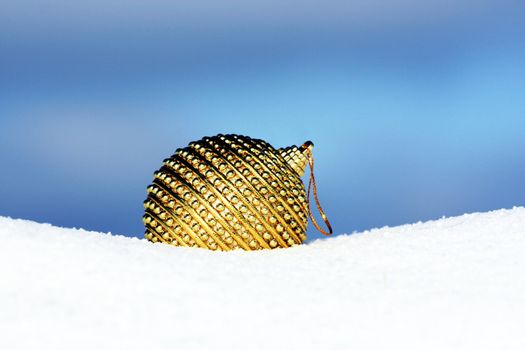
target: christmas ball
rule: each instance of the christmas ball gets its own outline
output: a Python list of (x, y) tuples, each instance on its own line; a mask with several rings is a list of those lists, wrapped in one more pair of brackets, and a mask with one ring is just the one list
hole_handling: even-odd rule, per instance
[[(313, 167), (312, 149), (314, 144), (308, 141), (302, 145), (276, 149), (265, 141), (239, 135), (219, 135), (212, 137), (206, 137), (178, 150), (169, 158), (165, 159), (161, 168), (154, 173), (154, 180), (147, 188), (147, 198), (144, 202), (145, 213), (143, 217), (146, 238), (151, 241), (186, 247), (196, 247), (225, 251), (238, 249), (253, 250), (290, 247), (305, 242), (308, 216), (312, 217), (309, 207), (309, 196), (301, 179), (308, 163)], [(330, 230), (329, 224), (320, 206), (318, 207)], [(315, 180), (311, 171), (310, 184)], [(314, 181), (314, 194), (317, 195)]]

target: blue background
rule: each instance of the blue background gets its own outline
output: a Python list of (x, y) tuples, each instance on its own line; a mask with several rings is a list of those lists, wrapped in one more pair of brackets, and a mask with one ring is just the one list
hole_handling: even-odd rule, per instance
[[(525, 204), (525, 7), (522, 1), (501, 0), (469, 1), (336, 1), (310, 2), (272, 1), (193, 1), (189, 2), (101, 0), (86, 1), (2, 1), (0, 9), (0, 215), (142, 237), (142, 202), (153, 171), (177, 148), (208, 134), (238, 133), (264, 139), (277, 147), (313, 140), (320, 199), (337, 233), (411, 222)], [(321, 236), (310, 227), (309, 238)]]

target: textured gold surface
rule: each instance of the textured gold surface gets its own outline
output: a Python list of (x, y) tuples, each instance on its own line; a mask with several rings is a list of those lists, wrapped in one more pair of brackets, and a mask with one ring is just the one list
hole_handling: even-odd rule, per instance
[(267, 248), (288, 247), (304, 242), (309, 212), (305, 188), (301, 178), (308, 163), (313, 145), (310, 141), (299, 147), (293, 146), (276, 150), (265, 141), (239, 135), (219, 135), (212, 137), (206, 137), (199, 141), (190, 143), (187, 148), (179, 149), (169, 158), (164, 160), (163, 166), (155, 172), (152, 184), (147, 188), (148, 196), (144, 203), (145, 212), (143, 219), (146, 230), (145, 237), (152, 242), (161, 242), (178, 246), (199, 247), (214, 250), (231, 250), (236, 249), (255, 250)]

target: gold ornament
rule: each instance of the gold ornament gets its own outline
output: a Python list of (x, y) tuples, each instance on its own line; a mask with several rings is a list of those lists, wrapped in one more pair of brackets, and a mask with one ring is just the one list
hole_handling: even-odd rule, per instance
[[(148, 197), (144, 202), (145, 213), (142, 219), (146, 228), (145, 237), (152, 242), (162, 242), (177, 246), (207, 248), (213, 250), (232, 250), (236, 249), (255, 250), (266, 248), (289, 247), (303, 242), (306, 238), (306, 231), (309, 215), (318, 230), (327, 235), (332, 233), (331, 227), (319, 204), (313, 169), (312, 142), (308, 141), (299, 147), (295, 146), (275, 149), (265, 141), (244, 136), (219, 134), (213, 137), (205, 137), (199, 141), (190, 143), (187, 148), (179, 149), (169, 158), (164, 160), (162, 167), (154, 173), (153, 183), (147, 188)], [(328, 228), (329, 233), (321, 229), (314, 219), (310, 209), (309, 200), (311, 187), (319, 211)], [(307, 192), (301, 179), (308, 163), (310, 167), (310, 179)]]

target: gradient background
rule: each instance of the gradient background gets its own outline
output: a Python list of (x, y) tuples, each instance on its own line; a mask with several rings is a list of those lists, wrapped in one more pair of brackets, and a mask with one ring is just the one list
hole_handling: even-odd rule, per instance
[[(1, 1), (0, 8), (0, 215), (142, 237), (141, 215), (145, 189), (163, 159), (192, 140), (219, 133), (238, 133), (264, 139), (277, 147), (313, 140), (320, 200), (338, 233), (525, 204), (525, 2), (507, 0), (421, 1), (405, 0), (379, 1), (224, 1), (194, 0), (189, 2), (110, 0), (70, 1)], [(310, 227), (309, 238), (321, 236)]]

